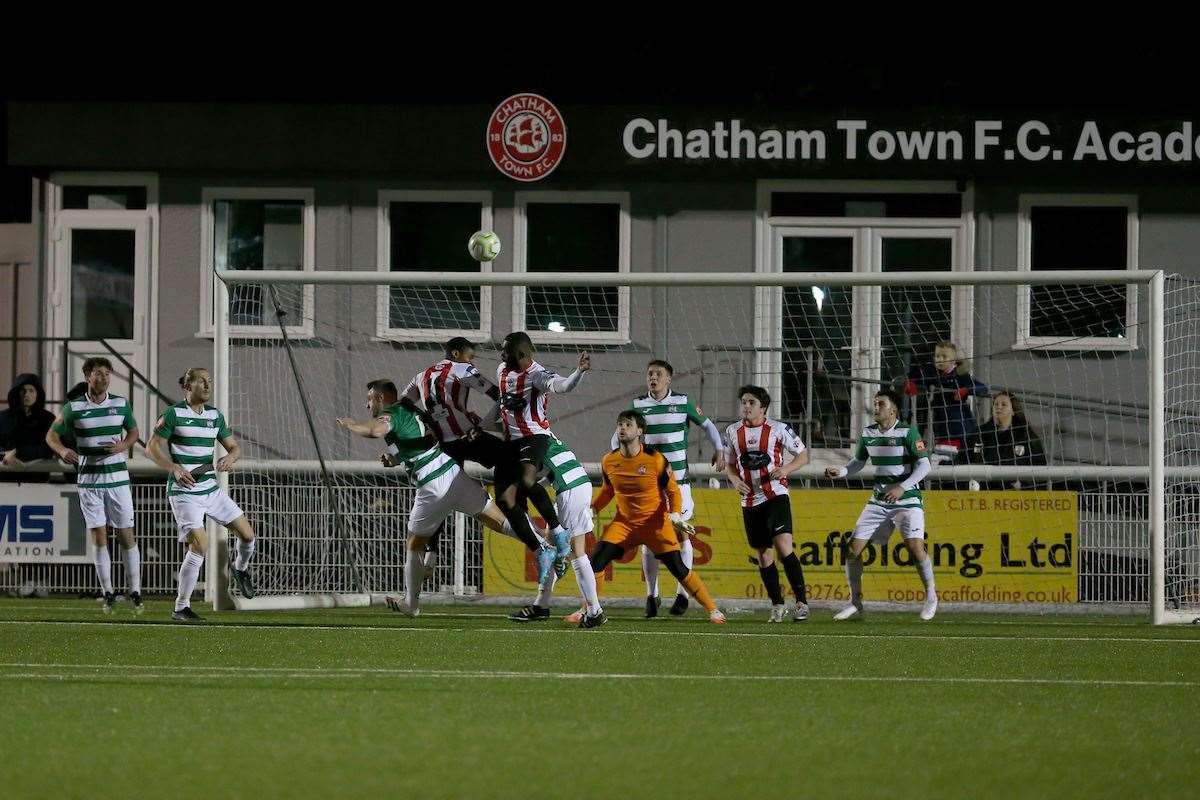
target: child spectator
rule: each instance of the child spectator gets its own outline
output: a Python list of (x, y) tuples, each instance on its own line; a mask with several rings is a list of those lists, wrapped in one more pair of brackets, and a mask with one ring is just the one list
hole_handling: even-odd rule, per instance
[(952, 341), (941, 341), (934, 348), (933, 363), (914, 367), (910, 370), (904, 387), (905, 394), (914, 398), (921, 392), (929, 393), (933, 419), (934, 454), (938, 463), (955, 462), (975, 438), (977, 431), (976, 421), (967, 397), (986, 394), (988, 388), (971, 376), (967, 362), (959, 357), (958, 348)]

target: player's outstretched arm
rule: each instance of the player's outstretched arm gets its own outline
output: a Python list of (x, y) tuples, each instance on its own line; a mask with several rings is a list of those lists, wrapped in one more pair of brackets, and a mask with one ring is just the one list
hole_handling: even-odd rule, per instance
[(857, 458), (851, 459), (844, 467), (828, 467), (825, 471), (825, 477), (830, 478), (841, 478), (851, 476), (861, 471), (866, 465), (866, 460)]
[(550, 392), (558, 394), (568, 393), (574, 390), (582, 380), (583, 374), (590, 370), (590, 352), (580, 352), (577, 369), (571, 375), (564, 377), (556, 375), (548, 381), (547, 387)]
[(366, 422), (358, 422), (350, 418), (337, 418), (337, 424), (352, 433), (365, 438), (383, 438), (390, 431), (390, 421), (385, 417), (380, 417)]

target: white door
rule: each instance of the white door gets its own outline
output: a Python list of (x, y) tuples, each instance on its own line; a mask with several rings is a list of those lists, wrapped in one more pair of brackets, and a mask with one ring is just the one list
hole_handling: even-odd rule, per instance
[[(815, 447), (846, 448), (871, 419), (872, 397), (879, 387), (901, 383), (910, 368), (930, 360), (934, 343), (949, 338), (968, 348), (971, 340), (970, 292), (957, 287), (916, 286), (890, 287), (801, 286), (776, 290), (774, 307), (780, 309), (771, 339), (775, 351), (766, 360), (772, 395), (780, 399), (775, 414), (796, 424)], [(775, 265), (778, 272), (944, 272), (960, 268), (960, 236), (958, 228), (832, 225), (773, 227)]]
[[(870, 320), (870, 376), (882, 385), (900, 388), (911, 370), (932, 362), (932, 352), (938, 341), (953, 340), (963, 354), (971, 351), (971, 326), (968, 310), (971, 295), (969, 287), (910, 285), (889, 287), (871, 287), (868, 304)], [(864, 228), (871, 241), (869, 270), (873, 272), (946, 272), (960, 269), (958, 228)], [(927, 422), (922, 404), (913, 408), (906, 403), (901, 418), (910, 419), (913, 411), (917, 411), (917, 422), (924, 428)]]
[(55, 387), (62, 387), (52, 394), (59, 397), (82, 378), (81, 365), (90, 356), (104, 356), (113, 363), (111, 392), (129, 398), (144, 441), (160, 402), (147, 388), (144, 377), (150, 375), (150, 217), (131, 211), (62, 211), (58, 212), (52, 236), (54, 256), (50, 295), (50, 325), (53, 336), (70, 340), (52, 344), (50, 379)]
[[(796, 422), (807, 443), (817, 447), (845, 448), (856, 435), (857, 412), (874, 389), (863, 380), (870, 378), (869, 329), (866, 313), (869, 292), (867, 288), (840, 286), (798, 286), (776, 290), (777, 328), (771, 340), (778, 349), (769, 375), (775, 383), (770, 388), (779, 401), (771, 413)], [(857, 228), (804, 226), (774, 228), (775, 258), (779, 273), (812, 272), (851, 273), (865, 270), (864, 235)]]

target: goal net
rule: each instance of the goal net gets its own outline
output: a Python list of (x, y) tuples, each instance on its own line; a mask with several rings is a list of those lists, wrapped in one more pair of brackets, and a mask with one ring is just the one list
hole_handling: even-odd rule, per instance
[[(670, 392), (649, 422), (658, 433), (690, 414), (686, 450), (694, 509), (693, 566), (725, 607), (754, 609), (766, 603), (755, 554), (746, 541), (741, 497), (711, 460), (715, 451), (699, 422), (706, 417), (722, 432), (740, 418), (739, 386), (760, 385), (771, 395), (769, 417), (789, 426), (805, 444), (809, 461), (790, 475), (792, 533), (811, 604), (817, 609), (846, 603), (846, 550), (875, 480), (874, 465), (849, 478), (825, 478), (826, 467), (843, 465), (855, 454), (878, 390), (898, 392), (901, 425), (914, 428), (935, 467), (922, 486), (928, 552), (943, 608), (1150, 612), (1157, 622), (1200, 617), (1200, 409), (1197, 402), (1200, 290), (1191, 280), (1144, 273), (1076, 272), (672, 274), (367, 273), (337, 270), (312, 273), (223, 272), (219, 288), (229, 310), (218, 322), (216, 396), (243, 448), (243, 460), (227, 482), (258, 532), (257, 599), (230, 598), (240, 608), (366, 603), (403, 590), (405, 522), (416, 492), (403, 474), (378, 463), (384, 442), (355, 437), (335, 424), (339, 416), (366, 420), (366, 384), (387, 377), (402, 390), (412, 377), (441, 359), (446, 340), (463, 335), (477, 344), (475, 366), (494, 380), (500, 340), (511, 330), (528, 330), (544, 366), (568, 375), (585, 349), (593, 367), (574, 392), (550, 398), (552, 428), (598, 484), (598, 461), (609, 448), (617, 414), (646, 392), (646, 363), (661, 358), (674, 367)], [(454, 513), (434, 542), (436, 566), (427, 572), (423, 596), (527, 603), (536, 591), (533, 558), (517, 541), (482, 530), (476, 520)], [(899, 533), (873, 539), (863, 554), (867, 606), (917, 608), (926, 590)], [(640, 604), (646, 589), (638, 554), (630, 550), (605, 575), (603, 602)], [(564, 605), (579, 600), (570, 574), (554, 590)], [(596, 517), (588, 548), (612, 518), (612, 506)], [(659, 589), (668, 602), (676, 582), (662, 570)], [(208, 599), (228, 603), (227, 587), (212, 585)], [(468, 402), (481, 415), (491, 402), (477, 393)], [(488, 473), (468, 463), (470, 474), (486, 482)]]

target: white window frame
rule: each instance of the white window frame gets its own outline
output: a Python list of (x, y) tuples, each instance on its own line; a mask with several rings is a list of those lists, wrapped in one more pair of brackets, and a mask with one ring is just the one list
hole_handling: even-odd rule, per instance
[[(1125, 206), (1127, 247), (1125, 268), (1130, 271), (1138, 269), (1138, 196), (1129, 194), (1100, 194), (1024, 193), (1019, 195), (1017, 269), (1032, 272), (1032, 233), (1031, 210), (1035, 207), (1100, 207)], [(1051, 337), (1030, 335), (1031, 313), (1031, 290), (1029, 286), (1018, 286), (1017, 304), (1018, 324), (1013, 350), (1105, 351), (1133, 351), (1137, 349), (1137, 286), (1126, 285), (1126, 337)]]
[[(215, 314), (214, 283), (214, 246), (215, 224), (213, 205), (217, 200), (300, 200), (304, 203), (302, 215), (303, 233), (302, 272), (307, 273), (315, 270), (315, 192), (313, 188), (283, 187), (218, 187), (202, 187), (201, 198), (200, 297), (201, 305), (199, 338), (213, 338), (215, 334), (213, 318)], [(310, 284), (304, 287), (302, 324), (286, 326), (288, 337), (313, 338), (314, 287)], [(268, 323), (261, 325), (229, 325), (229, 335), (234, 338), (282, 339), (278, 325)]]
[[(159, 176), (153, 172), (72, 172), (53, 172), (45, 185), (47, 217), (44, 261), (48, 282), (44, 305), (44, 335), (53, 336), (56, 305), (61, 297), (61, 288), (56, 285), (57, 271), (54, 266), (60, 244), (56, 239), (56, 233), (62, 223), (73, 219), (86, 220), (94, 215), (98, 218), (120, 218), (132, 220), (144, 217), (148, 225), (148, 240), (147, 257), (149, 272), (145, 289), (147, 306), (145, 318), (135, 325), (145, 344), (144, 370), (150, 381), (158, 382), (159, 350), (159, 231), (160, 227)], [(67, 210), (63, 208), (63, 187), (72, 186), (143, 186), (146, 191), (146, 209)], [(42, 345), (47, 364), (59, 364), (58, 342), (48, 342)]]
[[(863, 260), (870, 272), (879, 272), (879, 256), (875, 251), (881, 236), (920, 236), (925, 229), (933, 235), (944, 235), (950, 228), (957, 231), (953, 272), (974, 272), (975, 248), (974, 184), (949, 181), (772, 179), (758, 181), (755, 226), (755, 273), (774, 274), (780, 271), (780, 229), (804, 228), (824, 231), (820, 235), (829, 236), (840, 230), (855, 234), (855, 258)], [(954, 193), (962, 196), (961, 215), (957, 218), (847, 217), (771, 216), (771, 197), (774, 192), (816, 192), (878, 194), (911, 194)], [(755, 373), (757, 380), (775, 396), (782, 395), (782, 353), (778, 351), (782, 340), (782, 291), (776, 287), (756, 287), (755, 308), (766, 310), (755, 318), (755, 346), (761, 349), (755, 354)], [(974, 348), (973, 293), (970, 286), (952, 286), (952, 330)], [(856, 302), (867, 298), (866, 287), (855, 287)], [(852, 420), (869, 411), (869, 404), (861, 408), (852, 408)], [(855, 318), (855, 328), (869, 322)], [(872, 293), (878, 292), (877, 287), (869, 287)]]
[[(527, 272), (527, 205), (541, 203), (618, 204), (619, 208), (618, 270), (613, 274), (623, 275), (630, 272), (631, 254), (630, 196), (628, 192), (582, 191), (516, 191), (514, 201), (513, 272)], [(556, 333), (548, 331), (527, 330), (526, 317), (526, 286), (518, 286), (512, 293), (512, 317), (514, 330), (526, 330), (533, 342), (560, 344), (602, 344), (621, 345), (630, 343), (630, 292), (628, 286), (618, 286), (618, 318), (616, 331), (589, 331)], [(571, 271), (571, 266), (564, 264), (561, 271)]]
[[(457, 190), (379, 190), (377, 204), (377, 270), (384, 274), (391, 274), (391, 234), (389, 214), (390, 204), (394, 202), (448, 202), (481, 204), (479, 230), (488, 231), (493, 230), (493, 200), (491, 191)], [(394, 328), (390, 326), (390, 286), (382, 285), (376, 288), (376, 338), (380, 340), (411, 342), (443, 341), (459, 335), (479, 342), (491, 339), (493, 286), (480, 286), (480, 326), (474, 329), (428, 328)], [(493, 262), (480, 262), (480, 274), (492, 273)], [(464, 240), (462, 244), (465, 250), (468, 243)]]

